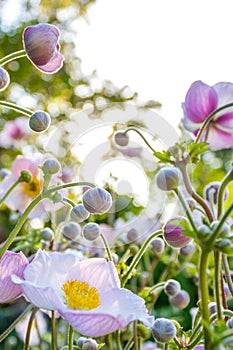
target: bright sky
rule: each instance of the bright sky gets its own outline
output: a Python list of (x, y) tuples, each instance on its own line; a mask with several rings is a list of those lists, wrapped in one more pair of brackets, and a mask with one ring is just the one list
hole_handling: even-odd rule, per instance
[(233, 81), (233, 0), (99, 0), (90, 9), (88, 15), (88, 23), (81, 19), (78, 24), (77, 51), (83, 62), (84, 72), (90, 72), (95, 69), (101, 78), (112, 80), (118, 86), (129, 85), (132, 89), (138, 92), (141, 101), (152, 99), (160, 101), (163, 105), (161, 113), (173, 126), (178, 124), (182, 115), (181, 104), (184, 100), (186, 92), (193, 81), (200, 80), (210, 85), (214, 84), (220, 81)]

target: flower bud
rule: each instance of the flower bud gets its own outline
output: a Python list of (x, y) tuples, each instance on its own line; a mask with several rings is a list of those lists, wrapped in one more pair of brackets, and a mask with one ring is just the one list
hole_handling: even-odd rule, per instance
[(7, 88), (8, 84), (9, 86), (10, 78), (8, 72), (3, 68), (0, 65), (0, 91), (2, 91)]
[(180, 290), (180, 292), (176, 294), (176, 295), (169, 298), (169, 300), (170, 304), (180, 309), (182, 309), (186, 308), (190, 301), (190, 298), (188, 293), (184, 290)]
[(182, 177), (180, 172), (179, 169), (170, 167), (165, 167), (161, 169), (160, 169), (156, 176), (156, 182), (159, 189), (165, 191), (170, 191), (175, 189), (180, 185)]
[(51, 121), (49, 114), (43, 111), (36, 111), (30, 116), (29, 121), (29, 125), (32, 130), (36, 132), (41, 132), (45, 131), (49, 128)]
[(152, 335), (157, 342), (162, 343), (166, 343), (173, 339), (176, 335), (176, 328), (173, 322), (167, 319), (163, 318), (159, 318), (157, 319), (156, 319), (152, 327)]
[[(219, 232), (219, 236), (217, 237), (227, 237), (229, 235), (230, 231), (231, 231), (230, 226), (228, 223), (224, 222)], [(213, 232), (216, 229), (219, 224), (219, 221), (217, 220), (215, 221), (213, 221), (210, 226)]]
[(233, 249), (232, 242), (231, 240), (227, 238), (224, 238), (219, 241), (215, 243), (215, 248), (219, 249), (222, 252), (226, 254), (231, 254), (233, 253)]
[(164, 252), (165, 244), (163, 239), (159, 237), (156, 237), (151, 243), (154, 254), (159, 255), (160, 255)]
[(82, 347), (84, 343), (87, 339), (86, 337), (79, 337), (77, 340), (77, 345), (81, 348)]
[(32, 180), (32, 176), (31, 172), (30, 172), (27, 170), (22, 170), (20, 174), (19, 181), (22, 182), (30, 183)]
[(63, 237), (69, 240), (75, 240), (81, 232), (81, 228), (79, 224), (74, 222), (69, 222), (65, 224), (64, 224), (61, 230), (61, 235), (62, 233)]
[(63, 200), (63, 195), (59, 192), (58, 191), (54, 193), (51, 197), (52, 200), (54, 204), (59, 203)]
[(46, 241), (50, 241), (49, 242), (53, 240), (54, 238), (54, 233), (51, 228), (47, 227), (43, 229), (42, 229), (40, 233), (42, 239)]
[(3, 179), (10, 174), (10, 171), (8, 169), (4, 168), (0, 169), (0, 178)]
[(178, 281), (171, 279), (167, 281), (164, 288), (164, 292), (169, 296), (171, 297), (176, 295), (180, 292), (181, 286), (180, 288), (180, 283)]
[(183, 234), (184, 229), (185, 228), (181, 226), (183, 221), (186, 226), (188, 222), (186, 218), (182, 217), (174, 217), (176, 218), (171, 219), (165, 224), (164, 229), (164, 237), (168, 245), (174, 248), (181, 248), (187, 245), (192, 239), (192, 238)]
[(133, 228), (131, 228), (127, 233), (127, 239), (129, 242), (136, 241), (138, 237), (138, 233), (137, 229)]
[(83, 204), (80, 204), (72, 208), (71, 213), (70, 211), (70, 216), (71, 220), (72, 220), (79, 223), (85, 221), (90, 215), (89, 211), (87, 211)]
[(45, 160), (42, 166), (42, 169), (45, 174), (49, 174), (52, 175), (58, 173), (60, 171), (61, 167), (60, 163), (55, 159), (49, 159)]
[(89, 338), (85, 340), (82, 346), (82, 350), (96, 350), (98, 346), (97, 342), (94, 340), (90, 338)]
[(231, 329), (233, 329), (233, 317), (232, 317), (228, 319), (227, 322), (227, 326)]
[(128, 134), (126, 134), (123, 132), (117, 132), (114, 137), (115, 141), (116, 144), (120, 146), (126, 146), (129, 142), (129, 138)]
[(187, 199), (187, 203), (191, 211), (194, 211), (196, 207), (196, 202), (191, 198), (192, 199)]
[(151, 335), (151, 333), (150, 329), (149, 329), (144, 325), (140, 323), (138, 323), (137, 326), (137, 331), (138, 337), (145, 339), (149, 339)]
[(195, 249), (194, 245), (191, 243), (188, 244), (180, 249), (180, 253), (183, 257), (187, 258), (191, 256), (194, 253)]
[(83, 231), (83, 235), (87, 240), (92, 241), (98, 238), (100, 234), (101, 230), (99, 225), (95, 223), (86, 223), (88, 224), (84, 225), (82, 231)]
[(88, 190), (84, 193), (83, 198), (83, 204), (86, 209), (87, 210), (91, 213), (101, 214), (106, 212), (111, 208), (112, 204), (112, 198), (109, 192), (102, 188), (96, 187)]
[[(213, 200), (213, 203), (216, 204), (217, 204), (218, 194), (221, 182), (213, 182), (205, 186), (204, 190), (205, 198), (209, 201)], [(229, 193), (227, 189), (224, 192), (224, 202), (228, 197), (228, 195)]]
[(198, 227), (198, 234), (199, 238), (206, 240), (204, 239), (208, 239), (208, 238), (211, 234), (212, 233), (211, 229), (206, 225), (204, 224)]

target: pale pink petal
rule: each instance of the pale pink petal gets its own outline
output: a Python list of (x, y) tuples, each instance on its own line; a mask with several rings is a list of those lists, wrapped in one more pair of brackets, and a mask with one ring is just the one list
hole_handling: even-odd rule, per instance
[(218, 97), (215, 89), (209, 86), (201, 81), (195, 81), (190, 87), (186, 95), (185, 100), (182, 106), (183, 108), (185, 117), (196, 123), (202, 123), (208, 116), (212, 112), (217, 108), (218, 101)]
[(120, 281), (115, 267), (112, 262), (108, 262), (104, 259), (98, 258), (93, 258), (91, 259), (87, 259), (80, 262), (80, 277), (81, 281), (85, 281), (96, 288), (101, 293), (108, 291), (110, 289), (120, 287)]
[(210, 128), (208, 135), (207, 141), (209, 144), (211, 149), (214, 150), (219, 150), (225, 148), (229, 148), (233, 147), (233, 134), (228, 133), (221, 130), (216, 126)]
[(13, 161), (12, 170), (12, 175), (13, 173), (15, 177), (19, 177), (22, 170), (29, 170), (31, 166), (32, 161), (31, 160), (26, 158), (22, 156), (17, 156), (14, 162)]
[(10, 251), (6, 251), (0, 261), (0, 303), (3, 303), (11, 301), (15, 299), (22, 294), (22, 290), (20, 286), (14, 284), (11, 279), (11, 275), (14, 274), (20, 277), (23, 277), (23, 272), (27, 265), (28, 261), (25, 256), (21, 253), (15, 253)]
[(218, 98), (218, 107), (220, 107), (225, 105), (231, 102), (233, 102), (233, 85), (232, 83), (224, 82), (219, 82), (213, 86), (214, 90), (217, 92)]
[(48, 73), (54, 73), (58, 71), (62, 66), (63, 64), (64, 56), (58, 52), (56, 56), (50, 61), (47, 64), (43, 65), (37, 65), (37, 68), (42, 71)]
[(233, 133), (233, 111), (231, 112), (229, 112), (225, 113), (218, 117), (217, 118), (215, 123), (218, 128), (224, 131), (229, 133)]

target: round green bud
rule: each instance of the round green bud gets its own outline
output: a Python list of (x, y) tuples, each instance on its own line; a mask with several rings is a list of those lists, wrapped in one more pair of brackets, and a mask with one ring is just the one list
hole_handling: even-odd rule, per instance
[(30, 183), (32, 180), (32, 175), (30, 171), (26, 170), (22, 170), (20, 174), (19, 181), (22, 182)]

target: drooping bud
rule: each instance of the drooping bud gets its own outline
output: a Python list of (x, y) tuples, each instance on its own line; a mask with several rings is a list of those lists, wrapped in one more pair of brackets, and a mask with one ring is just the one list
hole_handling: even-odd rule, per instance
[(54, 204), (59, 203), (63, 200), (63, 195), (59, 192), (57, 191), (50, 197)]
[[(205, 198), (209, 201), (213, 200), (213, 203), (216, 204), (217, 204), (218, 194), (221, 183), (219, 182), (211, 182), (211, 183), (207, 185), (204, 189)], [(224, 196), (224, 202), (228, 197), (229, 193), (227, 189), (225, 189)]]
[(180, 292), (181, 286), (180, 288), (180, 283), (177, 281), (173, 279), (171, 279), (167, 281), (164, 288), (164, 292), (169, 296), (171, 297), (176, 295)]
[(184, 230), (184, 228), (182, 225), (183, 222), (187, 227), (188, 223), (188, 222), (186, 218), (182, 217), (176, 217), (172, 219), (171, 219), (165, 224), (164, 229), (164, 237), (168, 245), (174, 248), (181, 248), (187, 245), (192, 239), (192, 238), (183, 234)]
[(181, 173), (179, 169), (172, 167), (165, 167), (161, 169), (160, 169), (156, 176), (156, 182), (159, 189), (163, 191), (169, 191), (174, 190), (180, 185), (182, 177), (181, 178)]
[(9, 84), (10, 80), (9, 74), (8, 73), (5, 69), (0, 66), (0, 91), (2, 91), (6, 89)]
[(153, 251), (156, 255), (160, 255), (164, 252), (165, 244), (163, 239), (159, 237), (157, 237), (151, 242), (152, 248), (153, 246)]
[(42, 239), (46, 241), (50, 241), (49, 242), (53, 240), (54, 238), (54, 233), (52, 229), (48, 227), (47, 227), (43, 229), (42, 229), (40, 233)]
[(90, 212), (86, 210), (86, 209), (83, 204), (78, 204), (77, 206), (73, 207), (70, 213), (70, 216), (71, 220), (72, 220), (79, 223), (84, 221), (90, 216)]
[(123, 132), (117, 132), (114, 137), (115, 143), (120, 146), (126, 146), (129, 142), (129, 138), (128, 134), (126, 134)]
[(180, 290), (176, 295), (169, 298), (169, 300), (170, 304), (180, 309), (182, 309), (186, 308), (190, 301), (190, 297), (188, 293), (184, 290)]
[(82, 350), (97, 350), (98, 345), (96, 341), (94, 339), (88, 338), (84, 341), (84, 342), (82, 346)]
[(79, 236), (81, 232), (81, 228), (79, 224), (74, 222), (69, 222), (65, 224), (64, 224), (61, 230), (61, 235), (62, 233), (63, 237), (69, 240), (74, 240)]
[(45, 174), (49, 174), (51, 175), (55, 174), (59, 172), (61, 168), (59, 161), (53, 158), (45, 160), (42, 166), (42, 169)]
[(101, 214), (106, 212), (111, 208), (112, 204), (112, 198), (109, 192), (102, 188), (96, 187), (88, 190), (84, 193), (83, 198), (83, 204), (86, 209), (87, 210), (91, 213)]
[(49, 127), (51, 122), (51, 119), (48, 113), (41, 111), (38, 110), (31, 115), (29, 119), (29, 125), (32, 130), (36, 132), (42, 132), (46, 131)]
[(204, 239), (204, 240), (208, 239), (212, 232), (209, 226), (208, 226), (204, 224), (198, 227), (198, 234), (199, 238)]
[(32, 175), (30, 171), (26, 170), (22, 170), (20, 174), (19, 181), (22, 182), (30, 183), (32, 180)]
[(83, 235), (87, 240), (92, 241), (98, 238), (101, 232), (100, 226), (98, 224), (94, 223), (86, 223), (88, 224), (84, 225), (82, 231), (83, 231)]
[(167, 319), (163, 318), (159, 318), (157, 319), (156, 319), (152, 327), (152, 335), (157, 342), (162, 343), (166, 343), (173, 339), (176, 335), (176, 328), (173, 322)]
[(77, 340), (77, 347), (78, 345), (81, 349), (84, 343), (84, 341), (85, 341), (89, 338), (83, 337), (79, 337)]

